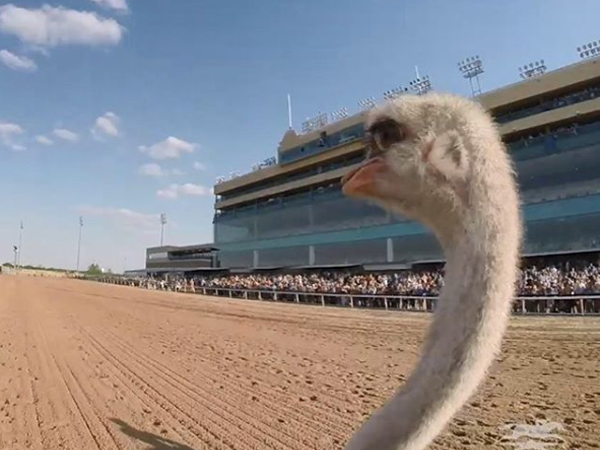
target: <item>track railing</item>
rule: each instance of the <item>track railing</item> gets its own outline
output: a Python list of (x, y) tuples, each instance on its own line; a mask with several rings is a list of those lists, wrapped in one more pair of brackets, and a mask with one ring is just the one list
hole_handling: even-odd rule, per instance
[[(330, 293), (282, 291), (259, 289), (248, 289), (198, 286), (192, 289), (188, 286), (182, 286), (178, 289), (171, 286), (162, 287), (157, 283), (151, 284), (141, 283), (123, 278), (89, 278), (95, 281), (107, 283), (132, 286), (156, 290), (163, 290), (220, 297), (253, 300), (315, 305), (339, 307), (376, 309), (398, 311), (430, 312), (434, 311), (439, 297), (370, 294)], [(598, 295), (548, 296), (520, 296), (515, 299), (513, 306), (513, 313), (520, 315), (600, 315), (600, 294)]]

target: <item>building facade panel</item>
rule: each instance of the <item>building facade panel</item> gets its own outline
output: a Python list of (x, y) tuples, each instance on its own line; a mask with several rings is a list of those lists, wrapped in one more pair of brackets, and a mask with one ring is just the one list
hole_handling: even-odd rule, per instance
[[(443, 258), (439, 243), (419, 224), (389, 214), (378, 207), (342, 196), (339, 178), (361, 159), (364, 148), (359, 141), (364, 113), (303, 136), (288, 131), (279, 150), (279, 166), (219, 186), (214, 223), (216, 244), (221, 248), (221, 260), (224, 267), (252, 267), (348, 264), (412, 263)], [(524, 250), (527, 254), (580, 251), (598, 248), (600, 229), (600, 71), (596, 60), (574, 66), (482, 96), (480, 101), (497, 115), (517, 172), (527, 229)], [(344, 157), (346, 149), (352, 157)], [(565, 73), (578, 74), (570, 78)]]

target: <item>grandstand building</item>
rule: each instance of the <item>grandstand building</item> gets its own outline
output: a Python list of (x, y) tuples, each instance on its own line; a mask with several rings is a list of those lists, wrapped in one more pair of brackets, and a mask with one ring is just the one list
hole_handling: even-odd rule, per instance
[[(323, 267), (362, 264), (374, 267), (398, 267), (442, 259), (441, 250), (433, 236), (419, 224), (390, 214), (379, 208), (344, 197), (340, 189), (340, 178), (362, 161), (365, 154), (363, 121), (365, 113), (358, 113), (303, 135), (288, 129), (279, 146), (276, 164), (215, 184), (214, 243), (219, 249), (219, 260), (223, 268)], [(522, 196), (526, 230), (525, 255), (536, 255), (597, 251), (600, 247), (600, 58), (593, 58), (480, 95), (477, 99), (495, 116), (504, 139), (516, 164)]]
[(168, 246), (151, 247), (146, 249), (146, 267), (144, 271), (137, 271), (152, 275), (158, 275), (172, 272), (179, 273), (199, 271), (218, 268), (217, 249), (209, 244), (204, 245), (176, 246)]

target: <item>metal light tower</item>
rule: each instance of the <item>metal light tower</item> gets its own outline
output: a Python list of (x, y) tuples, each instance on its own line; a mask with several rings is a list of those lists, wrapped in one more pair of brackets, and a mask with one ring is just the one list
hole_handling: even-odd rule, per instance
[(405, 87), (399, 86), (392, 89), (388, 90), (383, 93), (383, 96), (385, 100), (391, 100), (409, 92), (409, 89)]
[(344, 118), (348, 117), (348, 109), (345, 107), (338, 109), (330, 114), (331, 120), (333, 122), (344, 119)]
[(16, 273), (17, 268), (18, 254), (19, 250), (17, 246), (15, 245), (13, 245), (14, 259), (13, 267)]
[(359, 101), (358, 104), (361, 111), (366, 111), (371, 109), (375, 107), (376, 105), (376, 101), (374, 97), (369, 97), (367, 98)]
[(410, 88), (418, 95), (423, 95), (432, 90), (432, 85), (428, 75), (422, 77), (418, 77), (409, 83)]
[(80, 268), (80, 256), (81, 244), (82, 234), (83, 222), (83, 218), (81, 215), (79, 218), (79, 226), (78, 243), (77, 256), (77, 260), (76, 273), (79, 274)]
[[(484, 73), (483, 65), (481, 60), (478, 55), (474, 57), (469, 57), (462, 61), (458, 63), (458, 67), (464, 78), (468, 79), (470, 84), (472, 95), (474, 97), (482, 93), (479, 76)], [(477, 83), (476, 89), (473, 83), (473, 79), (474, 77)]]
[(160, 217), (161, 229), (160, 246), (163, 246), (164, 236), (164, 228), (167, 223), (167, 220), (166, 213), (161, 213)]
[(585, 59), (593, 57), (600, 55), (600, 41), (593, 41), (582, 46), (577, 48), (577, 52), (578, 52), (581, 59)]
[(547, 68), (543, 60), (539, 60), (541, 61), (536, 61), (525, 65), (525, 66), (519, 68), (520, 75), (522, 79), (526, 79), (541, 75), (545, 73)]

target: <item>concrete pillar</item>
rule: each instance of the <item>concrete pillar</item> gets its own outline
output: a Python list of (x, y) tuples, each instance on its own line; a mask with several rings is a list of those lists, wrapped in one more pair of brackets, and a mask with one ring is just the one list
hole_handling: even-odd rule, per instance
[(313, 245), (310, 245), (309, 248), (309, 265), (313, 266), (314, 264), (315, 266), (315, 249)]

